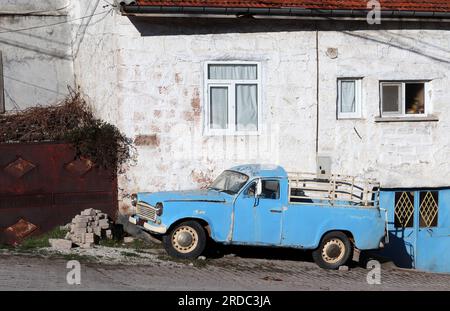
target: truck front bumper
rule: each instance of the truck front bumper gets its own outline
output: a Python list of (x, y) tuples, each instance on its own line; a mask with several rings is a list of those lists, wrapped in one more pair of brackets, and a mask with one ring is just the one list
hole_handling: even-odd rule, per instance
[(164, 234), (168, 231), (167, 230), (166, 226), (162, 225), (158, 225), (146, 220), (142, 219), (140, 219), (136, 216), (130, 216), (128, 221), (145, 229), (152, 232), (153, 233), (160, 234)]

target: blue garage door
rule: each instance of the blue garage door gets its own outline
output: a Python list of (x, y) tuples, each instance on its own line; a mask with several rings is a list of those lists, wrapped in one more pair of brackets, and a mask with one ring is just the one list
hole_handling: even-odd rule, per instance
[(380, 207), (388, 209), (388, 223), (390, 243), (382, 253), (393, 259), (396, 265), (407, 268), (413, 268), (426, 271), (439, 272), (450, 272), (450, 189), (400, 189), (402, 190), (382, 191), (380, 195)]

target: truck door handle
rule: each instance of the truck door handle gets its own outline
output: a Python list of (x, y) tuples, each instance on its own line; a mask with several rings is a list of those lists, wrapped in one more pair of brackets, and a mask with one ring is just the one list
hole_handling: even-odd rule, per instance
[(281, 213), (282, 211), (283, 210), (279, 210), (271, 209), (270, 212), (275, 213)]

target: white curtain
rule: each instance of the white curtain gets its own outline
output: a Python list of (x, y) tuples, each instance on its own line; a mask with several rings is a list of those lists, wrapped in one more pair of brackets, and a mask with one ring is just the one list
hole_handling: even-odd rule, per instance
[(210, 129), (226, 129), (228, 121), (228, 87), (210, 87)]
[(402, 110), (399, 106), (400, 101), (400, 97), (401, 85), (383, 85), (383, 91), (382, 108), (383, 112), (399, 112)]
[(353, 81), (342, 81), (341, 84), (341, 112), (343, 113), (347, 113), (356, 112), (355, 91), (355, 82)]
[(257, 65), (239, 65), (217, 64), (215, 65), (209, 65), (209, 79), (222, 80), (257, 80)]
[(257, 85), (244, 85), (236, 85), (236, 124), (237, 130), (257, 131), (258, 115), (257, 90)]

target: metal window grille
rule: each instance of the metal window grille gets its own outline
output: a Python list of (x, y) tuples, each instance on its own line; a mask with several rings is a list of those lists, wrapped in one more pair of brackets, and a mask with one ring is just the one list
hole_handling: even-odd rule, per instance
[(414, 203), (414, 192), (397, 192), (395, 195), (395, 227), (413, 227)]
[(428, 191), (426, 192), (420, 192), (420, 227), (437, 227), (438, 211), (438, 191)]

